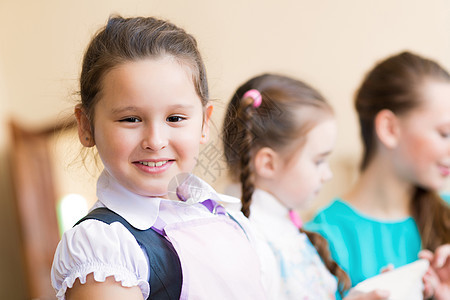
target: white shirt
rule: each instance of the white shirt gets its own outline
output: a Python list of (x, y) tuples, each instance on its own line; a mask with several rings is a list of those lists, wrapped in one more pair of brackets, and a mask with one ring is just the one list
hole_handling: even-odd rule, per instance
[(337, 283), (334, 277), (326, 268), (315, 249), (311, 244), (306, 234), (300, 232), (296, 226), (292, 223), (289, 217), (289, 210), (278, 201), (274, 196), (260, 189), (256, 189), (252, 197), (252, 203), (250, 207), (250, 222), (258, 232), (262, 235), (266, 242), (272, 250), (278, 265), (278, 283), (279, 291), (276, 299), (334, 299), (337, 287)]
[[(72, 228), (65, 232), (55, 252), (51, 275), (52, 284), (56, 291), (58, 299), (65, 299), (66, 288), (71, 288), (77, 277), (83, 285), (86, 281), (86, 276), (92, 272), (96, 281), (102, 282), (109, 276), (113, 276), (125, 287), (138, 286), (141, 290), (145, 300), (149, 295), (150, 289), (148, 281), (150, 276), (147, 256), (134, 237), (122, 224), (118, 223), (107, 224), (101, 221), (89, 219)], [(196, 177), (192, 176), (183, 197), (186, 202), (157, 198), (142, 197), (129, 191), (119, 184), (114, 178), (105, 171), (99, 177), (97, 185), (97, 192), (98, 200), (91, 209), (106, 207), (120, 215), (135, 228), (145, 230), (153, 226), (158, 218), (167, 224), (201, 218), (210, 218), (215, 216), (200, 202), (209, 199), (225, 202), (240, 201), (232, 197), (217, 194), (209, 185)], [(256, 247), (255, 238), (248, 226), (248, 221), (242, 214), (232, 213), (233, 217), (243, 226), (251, 243)], [(189, 190), (190, 186), (194, 190)]]

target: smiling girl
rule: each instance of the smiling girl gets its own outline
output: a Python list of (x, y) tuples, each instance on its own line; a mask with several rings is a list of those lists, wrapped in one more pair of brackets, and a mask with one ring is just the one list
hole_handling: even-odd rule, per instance
[(450, 259), (448, 259), (450, 244), (450, 209), (438, 194), (448, 180), (450, 173), (450, 74), (434, 61), (409, 52), (404, 52), (389, 57), (379, 62), (368, 72), (356, 94), (355, 105), (359, 118), (364, 149), (361, 166), (361, 175), (350, 190), (321, 211), (307, 227), (322, 234), (329, 241), (333, 257), (350, 276), (354, 285), (367, 278), (378, 274), (380, 270), (390, 264), (397, 267), (413, 262), (420, 256), (430, 259), (431, 267), (424, 278), (426, 298), (434, 294), (436, 299), (450, 299)]
[(80, 82), (81, 103), (75, 107), (79, 139), (84, 147), (96, 147), (105, 168), (96, 183), (98, 199), (89, 214), (64, 234), (55, 254), (52, 271), (52, 283), (60, 299), (264, 299), (265, 295), (261, 280), (259, 260), (251, 243), (252, 237), (245, 224), (246, 219), (236, 214), (232, 218), (218, 202), (225, 200), (202, 180), (191, 174), (199, 153), (199, 146), (207, 141), (212, 107), (209, 103), (205, 69), (193, 37), (171, 23), (153, 18), (130, 18), (112, 17), (91, 41), (84, 56)]

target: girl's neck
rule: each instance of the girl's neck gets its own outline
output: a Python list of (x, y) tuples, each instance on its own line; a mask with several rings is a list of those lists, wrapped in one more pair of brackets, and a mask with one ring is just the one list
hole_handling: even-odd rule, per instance
[(392, 165), (389, 161), (381, 161), (375, 157), (366, 169), (362, 173), (353, 187), (342, 198), (363, 214), (379, 219), (386, 220), (396, 220), (411, 216), (410, 205), (414, 191), (414, 186), (409, 182), (407, 182), (398, 177)]

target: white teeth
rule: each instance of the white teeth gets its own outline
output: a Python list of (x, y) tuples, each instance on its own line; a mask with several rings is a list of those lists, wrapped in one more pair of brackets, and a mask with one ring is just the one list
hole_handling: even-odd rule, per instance
[(167, 163), (168, 162), (166, 159), (165, 161), (151, 162), (140, 162), (141, 164), (151, 167), (159, 167)]
[(158, 161), (155, 165), (158, 167), (161, 166), (167, 162), (168, 161), (161, 161), (159, 163)]

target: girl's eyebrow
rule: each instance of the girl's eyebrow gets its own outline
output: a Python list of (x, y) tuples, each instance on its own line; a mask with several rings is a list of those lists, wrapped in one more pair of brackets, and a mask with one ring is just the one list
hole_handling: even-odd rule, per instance
[[(118, 114), (126, 112), (136, 112), (140, 110), (138, 107), (132, 106), (128, 106), (124, 107), (112, 108), (111, 111), (114, 114)], [(175, 105), (171, 105), (167, 106), (167, 109), (172, 110), (183, 109), (187, 110), (191, 110), (195, 108), (195, 106), (190, 104), (173, 104)]]
[(169, 109), (193, 109), (195, 106), (191, 104), (176, 104), (168, 106)]
[(111, 112), (114, 114), (118, 114), (126, 112), (135, 112), (139, 110), (136, 107), (132, 106), (128, 106), (126, 107), (121, 107), (115, 108), (111, 108)]
[(325, 157), (331, 154), (333, 152), (330, 150), (328, 151), (322, 152), (318, 154), (318, 156), (323, 157)]

